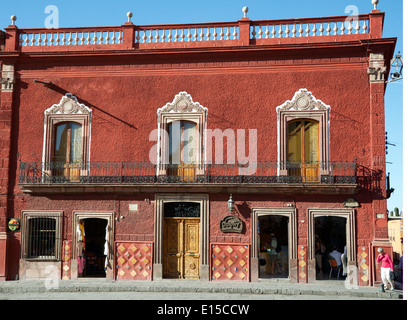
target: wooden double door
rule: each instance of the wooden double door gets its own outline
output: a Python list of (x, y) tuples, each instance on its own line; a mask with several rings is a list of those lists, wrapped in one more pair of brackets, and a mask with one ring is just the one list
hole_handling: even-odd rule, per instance
[(164, 277), (168, 278), (187, 279), (199, 279), (200, 275), (200, 218), (165, 217), (164, 222), (163, 269)]

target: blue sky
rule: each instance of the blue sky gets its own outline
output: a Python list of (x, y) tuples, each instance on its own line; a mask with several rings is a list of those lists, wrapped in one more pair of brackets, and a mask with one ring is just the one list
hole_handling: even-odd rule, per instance
[[(288, 1), (266, 0), (212, 0), (208, 1), (174, 0), (170, 1), (166, 0), (139, 1), (135, 0), (98, 0), (16, 0), (12, 1), (0, 0), (0, 28), (3, 29), (11, 24), (10, 15), (17, 15), (16, 25), (21, 28), (43, 28), (49, 14), (45, 13), (45, 8), (50, 5), (57, 6), (59, 13), (59, 27), (99, 26), (111, 26), (120, 25), (127, 21), (126, 12), (133, 11), (132, 23), (137, 24), (159, 24), (234, 21), (239, 20), (242, 16), (242, 6), (249, 6), (248, 18), (255, 20), (332, 16), (345, 15), (345, 8), (350, 5), (356, 6), (361, 14), (369, 13), (373, 8), (370, 0), (298, 0)], [(391, 176), (391, 186), (396, 190), (388, 202), (388, 210), (392, 211), (396, 207), (403, 208), (403, 185), (402, 181), (403, 151), (403, 122), (402, 105), (403, 81), (398, 81), (388, 85), (385, 99), (386, 105), (386, 128), (390, 142), (397, 146), (389, 146), (387, 171)], [(396, 54), (399, 50), (403, 55), (403, 15), (402, 0), (381, 0), (377, 8), (386, 13), (384, 29), (384, 37), (397, 37), (398, 41), (396, 49)]]

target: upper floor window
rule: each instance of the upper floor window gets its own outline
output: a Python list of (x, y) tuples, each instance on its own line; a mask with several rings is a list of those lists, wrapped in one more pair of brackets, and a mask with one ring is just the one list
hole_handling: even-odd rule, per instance
[(197, 133), (197, 127), (196, 123), (191, 122), (182, 120), (170, 123), (168, 127), (169, 139), (169, 164), (197, 164), (198, 143), (197, 136), (200, 133)]
[(319, 129), (318, 131), (319, 126), (318, 122), (311, 120), (295, 120), (288, 123), (287, 134), (288, 135), (287, 140), (288, 145), (287, 150), (288, 154), (286, 159), (290, 162), (303, 162), (310, 163), (319, 161), (319, 135), (318, 137)]
[(207, 109), (203, 107), (198, 103), (193, 102), (191, 96), (185, 92), (180, 92), (174, 99), (172, 103), (168, 103), (163, 107), (158, 110), (158, 123), (159, 127), (158, 148), (158, 175), (167, 177), (167, 179), (174, 179), (177, 181), (193, 181), (198, 176), (203, 174), (203, 164), (205, 160), (205, 151), (204, 134), (206, 126)]
[(55, 131), (54, 148), (53, 161), (56, 162), (67, 162), (65, 163), (81, 162), (82, 158), (82, 125), (77, 123), (72, 122), (62, 123), (63, 124), (56, 125)]
[(291, 101), (287, 101), (276, 108), (278, 125), (278, 160), (280, 164), (280, 175), (285, 175), (306, 177), (310, 177), (313, 181), (321, 175), (327, 174), (330, 157), (329, 152), (329, 125), (330, 107), (314, 97), (311, 93), (305, 89), (301, 89), (296, 93)]
[(76, 179), (82, 175), (85, 175), (87, 170), (87, 164), (89, 160), (90, 139), (91, 109), (82, 104), (79, 104), (76, 97), (68, 93), (61, 100), (59, 104), (53, 106), (45, 111), (45, 122), (44, 143), (43, 158), (45, 175), (52, 178), (54, 182)]

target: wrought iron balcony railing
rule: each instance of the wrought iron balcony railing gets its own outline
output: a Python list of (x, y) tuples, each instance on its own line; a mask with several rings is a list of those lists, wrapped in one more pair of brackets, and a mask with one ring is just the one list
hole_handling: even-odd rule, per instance
[(356, 184), (356, 160), (351, 162), (294, 162), (260, 161), (250, 164), (250, 169), (247, 165), (233, 164), (208, 164), (156, 165), (148, 161), (97, 161), (78, 163), (53, 162), (49, 163), (37, 162), (20, 162), (19, 185), (34, 184), (38, 185), (45, 184), (122, 184), (170, 184), (175, 183), (188, 184), (328, 184), (332, 185), (349, 184)]

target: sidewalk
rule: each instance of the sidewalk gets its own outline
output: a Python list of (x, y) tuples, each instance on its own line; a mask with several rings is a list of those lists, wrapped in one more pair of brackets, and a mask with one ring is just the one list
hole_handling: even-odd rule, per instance
[(103, 279), (80, 279), (76, 280), (64, 280), (48, 281), (40, 280), (10, 281), (0, 282), (0, 293), (5, 294), (13, 294), (55, 292), (129, 292), (175, 292), (192, 293), (197, 292), (204, 293), (226, 293), (254, 294), (297, 295), (352, 297), (356, 299), (361, 299), (365, 298), (372, 299), (399, 300), (403, 298), (403, 292), (399, 290), (392, 291), (380, 292), (378, 287), (359, 287), (352, 289), (346, 287), (344, 281), (320, 281), (315, 284), (294, 284), (284, 280), (262, 280), (258, 282), (219, 282), (192, 280), (168, 280), (142, 281), (114, 281)]

